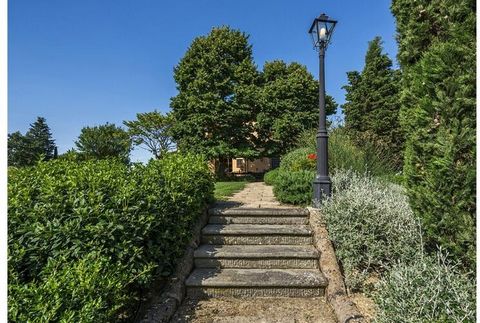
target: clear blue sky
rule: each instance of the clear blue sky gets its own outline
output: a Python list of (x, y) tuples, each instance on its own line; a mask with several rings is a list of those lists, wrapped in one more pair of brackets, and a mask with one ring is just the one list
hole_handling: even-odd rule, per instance
[[(383, 38), (385, 51), (393, 58), (396, 54), (395, 27), (388, 0), (288, 1), (261, 1), (191, 0), (187, 1), (129, 0), (88, 0), (76, 1), (54, 0), (9, 0), (8, 74), (9, 88), (8, 130), (25, 132), (38, 115), (46, 118), (61, 153), (73, 147), (82, 127), (111, 123), (121, 125), (123, 120), (132, 120), (138, 112), (157, 110), (168, 112), (170, 98), (176, 94), (172, 71), (196, 36), (207, 34), (213, 26), (227, 25), (249, 33), (256, 63), (260, 69), (266, 61), (281, 59), (288, 62), (295, 61), (305, 65), (318, 78), (318, 58), (312, 47), (307, 31), (314, 17), (323, 12), (339, 21), (331, 44), (327, 52), (326, 71), (326, 90), (340, 104), (344, 102), (344, 92), (341, 88), (346, 82), (346, 71), (362, 69), (368, 41), (378, 35)], [(147, 160), (150, 154), (137, 149), (132, 155), (132, 160)]]

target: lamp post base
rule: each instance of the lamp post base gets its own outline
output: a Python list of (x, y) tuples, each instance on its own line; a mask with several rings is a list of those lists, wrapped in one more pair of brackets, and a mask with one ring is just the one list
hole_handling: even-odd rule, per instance
[(318, 176), (314, 179), (313, 184), (313, 206), (314, 208), (318, 208), (322, 205), (322, 200), (331, 195), (331, 181), (329, 177), (328, 176), (324, 176), (320, 177)]

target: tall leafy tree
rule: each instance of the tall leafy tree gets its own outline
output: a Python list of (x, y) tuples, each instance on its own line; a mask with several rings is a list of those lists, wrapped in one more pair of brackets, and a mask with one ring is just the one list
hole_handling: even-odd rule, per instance
[[(303, 65), (296, 63), (287, 64), (280, 60), (265, 63), (261, 76), (261, 83), (259, 87), (258, 102), (255, 121), (255, 129), (257, 137), (257, 147), (264, 156), (279, 156), (284, 154), (290, 149), (294, 147), (299, 136), (304, 130), (315, 128), (318, 124), (318, 94), (319, 88), (318, 83)], [(331, 96), (326, 95), (326, 110), (328, 116), (335, 113), (337, 105)]]
[(172, 128), (173, 136), (180, 150), (188, 150), (203, 153), (209, 158), (222, 160), (228, 157), (240, 156), (250, 158), (255, 157), (257, 153), (253, 145), (252, 138), (253, 128), (252, 124), (254, 107), (256, 103), (256, 85), (258, 74), (252, 58), (252, 48), (248, 41), (248, 36), (240, 31), (226, 27), (212, 28), (209, 35), (198, 37), (194, 40), (184, 56), (174, 70), (174, 78), (177, 84), (178, 95), (171, 99), (171, 106), (174, 123)]
[(129, 155), (132, 148), (132, 141), (128, 133), (123, 129), (112, 124), (107, 123), (107, 124), (98, 126), (82, 128), (81, 132), (75, 144), (80, 154), (85, 158), (103, 159), (108, 158), (118, 158), (127, 163), (129, 162)]
[(55, 151), (56, 147), (49, 127), (46, 122), (46, 119), (42, 117), (37, 117), (37, 120), (32, 124), (31, 124), (29, 129), (24, 136), (18, 131), (8, 135), (8, 164), (14, 166), (25, 166), (32, 165), (42, 158), (45, 160), (49, 160), (55, 157)]
[(153, 154), (155, 158), (159, 159), (164, 154), (173, 148), (174, 144), (171, 136), (172, 118), (170, 115), (163, 115), (156, 110), (152, 112), (142, 113), (137, 113), (137, 120), (128, 121), (124, 121), (124, 125), (128, 127), (128, 132), (132, 139), (134, 144), (137, 145), (142, 146)]
[(399, 82), (399, 72), (392, 69), (392, 61), (383, 51), (381, 37), (375, 37), (369, 44), (365, 59), (365, 65), (361, 73), (356, 71), (347, 73), (349, 84), (343, 87), (346, 91), (346, 103), (342, 106), (345, 114), (345, 126), (359, 145), (373, 145), (375, 149), (389, 159), (392, 164), (401, 167), (403, 157), (402, 152), (404, 139), (400, 128), (399, 117), (400, 106), (398, 102)]
[(24, 166), (28, 164), (29, 157), (28, 156), (28, 145), (25, 136), (18, 131), (14, 132), (15, 133), (8, 134), (8, 166)]
[(403, 70), (401, 100), (401, 124), (406, 134), (405, 163), (404, 170), (407, 188), (413, 210), (422, 220), (428, 248), (435, 249), (438, 244), (445, 248), (468, 267), (475, 267), (475, 219), (476, 205), (475, 201), (476, 157), (475, 132), (476, 108), (476, 65), (475, 0), (436, 0), (432, 1), (420, 0), (393, 0), (391, 8), (397, 23), (397, 39), (399, 46), (398, 59)]

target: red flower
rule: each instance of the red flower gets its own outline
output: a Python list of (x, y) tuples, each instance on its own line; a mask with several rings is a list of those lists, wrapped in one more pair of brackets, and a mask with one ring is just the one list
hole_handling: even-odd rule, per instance
[(308, 155), (308, 159), (309, 159), (313, 160), (317, 158), (316, 154), (310, 154)]

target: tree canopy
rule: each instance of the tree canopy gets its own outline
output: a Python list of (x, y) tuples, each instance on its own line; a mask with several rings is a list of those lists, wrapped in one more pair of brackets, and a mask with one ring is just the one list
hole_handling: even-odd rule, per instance
[[(281, 156), (294, 146), (299, 136), (303, 131), (317, 127), (319, 113), (318, 96), (319, 84), (303, 65), (294, 62), (289, 64), (279, 60), (265, 63), (261, 76), (255, 122), (255, 130), (257, 134), (257, 147), (263, 156)], [(336, 112), (337, 105), (332, 97), (326, 95), (326, 114), (330, 115)]]
[(248, 41), (248, 36), (240, 31), (225, 27), (214, 28), (207, 36), (196, 37), (184, 56), (174, 70), (174, 78), (177, 84), (178, 95), (172, 98), (171, 103), (172, 115), (174, 122), (172, 129), (173, 136), (180, 150), (189, 150), (205, 154), (209, 159), (239, 156), (248, 157), (253, 157), (257, 155), (252, 142), (253, 124), (253, 113), (256, 102), (256, 85), (259, 77), (252, 56), (252, 48)]
[(161, 158), (164, 154), (173, 148), (174, 144), (171, 135), (171, 128), (173, 124), (171, 115), (163, 115), (156, 110), (152, 112), (142, 113), (137, 113), (137, 119), (130, 121), (123, 121), (124, 125), (128, 127), (128, 133), (131, 137), (135, 145), (141, 146), (151, 152), (154, 156), (157, 159)]
[(132, 148), (132, 141), (128, 133), (121, 128), (109, 123), (98, 126), (82, 128), (81, 132), (75, 144), (80, 154), (85, 158), (103, 159), (110, 158), (118, 158), (127, 163), (129, 162), (129, 155)]
[[(302, 64), (277, 61), (265, 63), (263, 71), (259, 72), (253, 61), (252, 48), (248, 41), (248, 35), (228, 27), (213, 28), (209, 35), (196, 38), (174, 70), (174, 76), (179, 94), (171, 102), (173, 120), (172, 134), (180, 150), (191, 150), (203, 153), (210, 159), (241, 157), (251, 159), (262, 156), (279, 156), (293, 147), (299, 134), (304, 130), (316, 127), (318, 120), (318, 83)], [(337, 106), (332, 97), (326, 96), (327, 114), (334, 114)]]

